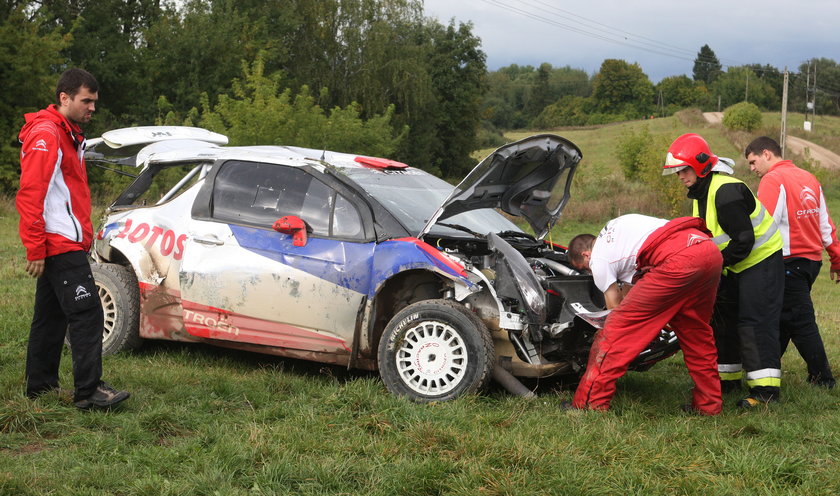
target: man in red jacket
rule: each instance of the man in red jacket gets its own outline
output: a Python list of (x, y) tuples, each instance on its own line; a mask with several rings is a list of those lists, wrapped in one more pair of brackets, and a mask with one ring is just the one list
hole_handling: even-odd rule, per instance
[[(578, 235), (570, 241), (567, 254), (572, 265), (580, 270), (590, 270), (595, 284), (604, 294), (607, 307), (612, 309), (603, 327), (595, 336), (585, 373), (568, 408), (607, 410), (616, 389), (616, 382), (627, 370), (629, 364), (657, 335), (666, 324), (672, 323), (677, 334), (689, 373), (695, 384), (691, 403), (686, 409), (705, 415), (718, 415), (722, 408), (721, 388), (717, 368), (717, 355), (713, 332), (709, 324), (712, 314), (723, 261), (722, 256), (701, 219), (694, 217), (678, 218), (670, 221), (636, 214), (628, 214), (609, 221), (597, 237), (589, 234)], [(628, 289), (631, 282), (637, 283)]]
[(827, 250), (830, 260), (830, 278), (840, 284), (840, 245), (836, 236), (836, 229), (829, 215), (819, 181), (810, 173), (781, 158), (781, 148), (776, 141), (768, 137), (759, 137), (750, 143), (744, 152), (752, 171), (761, 177), (757, 197), (774, 218), (782, 233), (785, 270), (785, 285), (780, 326), (781, 354), (791, 339), (808, 366), (808, 382), (832, 389), (835, 383), (816, 321), (810, 291), (822, 265), (822, 250)]
[(74, 403), (80, 409), (109, 408), (126, 399), (130, 393), (115, 390), (101, 380), (103, 312), (87, 257), (92, 241), (91, 202), (84, 159), (84, 136), (79, 126), (90, 121), (98, 96), (98, 83), (90, 73), (80, 69), (69, 69), (60, 76), (56, 91), (56, 103), (38, 112), (25, 115), (25, 123), (18, 137), (22, 144), (20, 188), (16, 198), (16, 206), (20, 216), (19, 233), (27, 254), (26, 272), (37, 279), (34, 311), (29, 340), (26, 367), (26, 395), (31, 398), (58, 388), (58, 370), (65, 333), (71, 342), (75, 388)]

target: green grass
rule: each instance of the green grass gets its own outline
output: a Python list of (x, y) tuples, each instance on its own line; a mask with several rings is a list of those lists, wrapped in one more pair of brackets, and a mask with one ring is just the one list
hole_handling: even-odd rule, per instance
[[(11, 200), (0, 200), (0, 300), (0, 495), (58, 494), (181, 495), (362, 495), (543, 495), (547, 494), (834, 495), (840, 493), (840, 390), (824, 391), (805, 384), (805, 365), (793, 348), (783, 357), (783, 401), (769, 409), (739, 414), (733, 406), (738, 395), (726, 396), (723, 416), (704, 418), (681, 413), (678, 407), (688, 399), (691, 383), (680, 357), (671, 358), (645, 373), (631, 373), (620, 380), (611, 412), (565, 412), (558, 407), (572, 393), (551, 380), (534, 383), (539, 397), (531, 401), (512, 397), (495, 387), (488, 394), (441, 404), (416, 405), (389, 395), (376, 375), (313, 363), (178, 343), (150, 342), (137, 351), (104, 359), (104, 379), (133, 393), (122, 409), (109, 413), (76, 411), (68, 394), (49, 394), (33, 402), (23, 397), (23, 366), (35, 283), (24, 274), (23, 252), (16, 234), (17, 219)], [(634, 196), (643, 186), (622, 184), (613, 155), (614, 143), (624, 126), (650, 125), (651, 131), (678, 134), (689, 128), (674, 118), (591, 129), (558, 131), (580, 145), (586, 155), (578, 177), (587, 189), (605, 185), (603, 195), (613, 195), (610, 207), (591, 215), (573, 214), (564, 219), (552, 234), (555, 242), (565, 242), (579, 231), (597, 231), (613, 211), (645, 210)], [(824, 269), (812, 293), (831, 362), (840, 368), (840, 310), (836, 304), (838, 291)], [(835, 172), (823, 176), (830, 207), (840, 213), (840, 183)], [(70, 356), (65, 352), (61, 370), (62, 385), (72, 387)], [(699, 129), (723, 150), (729, 141), (714, 129)], [(571, 205), (583, 211), (592, 198), (576, 190)]]

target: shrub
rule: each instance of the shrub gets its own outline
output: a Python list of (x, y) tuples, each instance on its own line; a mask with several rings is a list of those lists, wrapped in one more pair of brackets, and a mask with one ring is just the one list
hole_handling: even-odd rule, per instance
[(741, 102), (727, 108), (724, 112), (723, 125), (729, 129), (734, 130), (738, 130), (752, 132), (760, 127), (762, 123), (762, 115), (760, 109), (754, 104), (747, 102)]
[(504, 145), (509, 142), (497, 128), (489, 121), (483, 120), (477, 134), (477, 148), (496, 148)]
[(579, 96), (565, 95), (556, 102), (544, 108), (542, 112), (531, 122), (531, 126), (535, 128), (551, 128), (563, 126), (575, 126), (587, 124), (587, 113), (586, 109), (587, 99)]
[(646, 163), (647, 160), (653, 158), (652, 147), (653, 136), (651, 135), (647, 126), (644, 126), (638, 134), (632, 131), (622, 134), (618, 142), (618, 149), (616, 154), (626, 179), (631, 180), (635, 180), (639, 179), (641, 168), (652, 166), (652, 163)]
[(295, 95), (290, 88), (281, 89), (279, 77), (263, 75), (264, 63), (259, 57), (250, 68), (246, 68), (244, 79), (233, 81), (234, 95), (219, 95), (217, 104), (211, 107), (208, 95), (202, 94), (202, 111), (198, 120), (198, 126), (227, 135), (232, 145), (255, 145), (262, 144), (291, 145), (386, 157), (392, 155), (407, 132), (406, 128), (395, 131), (391, 124), (395, 110), (393, 104), (383, 113), (365, 119), (361, 118), (361, 106), (354, 101), (345, 107), (334, 107), (327, 112), (317, 104), (317, 100), (306, 85), (301, 86)]
[(619, 140), (616, 155), (627, 180), (643, 182), (646, 188), (654, 192), (658, 205), (645, 209), (650, 212), (657, 211), (665, 212), (671, 217), (681, 215), (685, 201), (685, 189), (681, 183), (672, 176), (662, 176), (661, 167), (667, 149), (673, 138), (664, 135), (656, 136), (651, 134), (646, 125), (638, 133), (631, 131), (621, 136)]

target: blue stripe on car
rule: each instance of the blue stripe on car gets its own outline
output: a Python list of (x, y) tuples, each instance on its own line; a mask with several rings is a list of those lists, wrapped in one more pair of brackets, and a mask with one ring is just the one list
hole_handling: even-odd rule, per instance
[(345, 288), (373, 297), (381, 284), (394, 274), (413, 269), (436, 270), (466, 281), (452, 269), (418, 247), (416, 243), (394, 240), (378, 243), (359, 243), (316, 238), (309, 238), (305, 247), (293, 247), (291, 236), (267, 230), (233, 225), (229, 225), (230, 229), (239, 245), (247, 250)]

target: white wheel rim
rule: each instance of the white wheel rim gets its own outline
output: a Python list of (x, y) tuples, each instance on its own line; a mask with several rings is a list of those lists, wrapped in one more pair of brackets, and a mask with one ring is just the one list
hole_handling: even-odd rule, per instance
[(396, 362), (397, 370), (404, 383), (415, 392), (425, 395), (438, 395), (450, 392), (460, 384), (466, 373), (468, 364), (467, 348), (460, 334), (450, 325), (437, 321), (424, 321), (407, 331), (396, 353)]
[(104, 316), (103, 338), (103, 342), (106, 342), (111, 336), (116, 324), (118, 314), (116, 303), (112, 294), (107, 288), (97, 283), (98, 292), (102, 305)]

